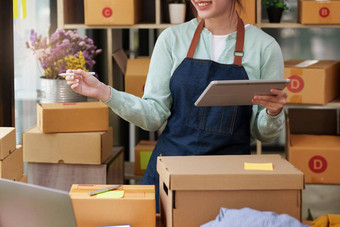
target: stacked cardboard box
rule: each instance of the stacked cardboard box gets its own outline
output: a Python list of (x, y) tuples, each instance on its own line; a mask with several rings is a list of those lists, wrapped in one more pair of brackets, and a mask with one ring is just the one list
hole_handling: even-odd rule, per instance
[[(59, 103), (37, 104), (37, 126), (28, 130), (23, 133), (24, 154), (24, 161), (28, 163), (28, 182), (61, 189), (68, 191), (72, 183), (90, 183), (107, 184), (107, 177), (108, 163), (112, 163), (111, 160), (118, 160), (117, 155), (113, 157), (113, 129), (109, 127), (108, 108), (105, 104), (98, 102), (85, 102), (83, 103)], [(123, 149), (120, 149), (119, 155), (123, 155)]]
[(340, 68), (340, 62), (335, 60), (285, 60), (284, 78), (287, 78), (291, 80), (290, 84), (285, 89), (288, 95), (287, 102), (289, 103), (306, 104), (317, 104), (324, 105), (336, 98), (339, 94)]
[(215, 219), (221, 207), (238, 209), (246, 207), (262, 211), (271, 211), (280, 214), (288, 214), (301, 221), (301, 193), (304, 186), (304, 174), (279, 155), (225, 155), (223, 156), (187, 156), (183, 157), (169, 156), (158, 157), (157, 168), (160, 177), (160, 201), (161, 219), (164, 226), (178, 226), (184, 227), (199, 226)]
[(24, 181), (25, 176), (23, 174), (23, 149), (21, 145), (16, 145), (16, 141), (15, 128), (9, 127), (0, 127), (0, 178), (4, 178), (12, 180), (20, 181)]
[(142, 140), (136, 145), (135, 150), (135, 167), (134, 169), (135, 175), (142, 175), (145, 173), (149, 160), (157, 142), (158, 141), (148, 141)]
[(99, 226), (103, 226), (122, 225), (127, 224), (134, 227), (156, 227), (156, 218), (155, 187), (152, 185), (122, 185), (116, 190), (96, 195), (90, 196), (89, 192), (105, 188), (113, 185), (84, 185), (74, 184), (70, 191), (70, 195), (76, 220), (78, 226), (86, 227)]
[(289, 108), (286, 112), (286, 141), (286, 147), (289, 161), (298, 168), (305, 173), (306, 183), (319, 184), (340, 184), (340, 173), (339, 169), (340, 155), (340, 146), (339, 125), (340, 119), (337, 109), (328, 108), (322, 107), (324, 108), (314, 108), (310, 109), (296, 108)]

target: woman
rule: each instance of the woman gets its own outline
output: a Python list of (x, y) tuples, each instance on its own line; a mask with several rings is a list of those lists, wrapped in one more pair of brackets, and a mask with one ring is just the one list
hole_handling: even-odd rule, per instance
[(191, 4), (195, 7), (199, 18), (180, 25), (171, 27), (162, 32), (158, 39), (153, 52), (143, 98), (139, 98), (134, 96), (114, 89), (105, 85), (89, 74), (80, 70), (71, 71), (77, 75), (66, 77), (67, 82), (73, 90), (79, 93), (97, 98), (108, 105), (113, 111), (126, 120), (146, 130), (156, 131), (167, 121), (167, 125), (158, 140), (141, 184), (156, 184), (156, 196), (158, 200), (158, 175), (156, 171), (156, 160), (158, 155), (213, 155), (250, 154), (250, 137), (264, 141), (269, 141), (277, 137), (282, 128), (284, 119), (282, 111), (287, 96), (284, 91), (272, 89), (272, 93), (277, 96), (254, 96), (253, 101), (254, 106), (237, 106), (200, 108), (193, 105), (195, 101), (211, 80), (218, 80), (277, 79), (283, 76), (283, 63), (282, 54), (279, 46), (273, 38), (254, 26), (250, 25), (244, 26), (235, 9), (235, 4), (241, 4), (241, 0), (191, 0)]

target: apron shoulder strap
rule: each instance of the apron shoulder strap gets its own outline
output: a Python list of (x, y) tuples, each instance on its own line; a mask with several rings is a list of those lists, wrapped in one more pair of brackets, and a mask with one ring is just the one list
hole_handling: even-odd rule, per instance
[(200, 36), (204, 26), (204, 20), (201, 20), (198, 26), (195, 31), (191, 44), (188, 51), (187, 56), (189, 58), (193, 58), (198, 42), (200, 38)]
[[(234, 64), (241, 66), (242, 64), (243, 53), (244, 43), (244, 39), (245, 33), (244, 24), (241, 18), (238, 18), (237, 30), (237, 34), (236, 45), (234, 55)], [(190, 46), (187, 55), (188, 58), (193, 58), (200, 36), (204, 26), (204, 20), (201, 20), (196, 29)]]
[(242, 59), (244, 54), (243, 49), (244, 51), (244, 41), (245, 33), (244, 24), (241, 18), (239, 16), (238, 20), (237, 29), (237, 36), (235, 49), (234, 56), (234, 64), (237, 65), (242, 66)]

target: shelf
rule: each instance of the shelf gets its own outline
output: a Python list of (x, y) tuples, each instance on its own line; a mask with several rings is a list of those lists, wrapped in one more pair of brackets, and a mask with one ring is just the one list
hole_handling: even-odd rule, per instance
[(306, 109), (336, 109), (340, 108), (340, 97), (337, 98), (330, 102), (325, 105), (309, 104), (301, 104), (288, 103), (284, 106), (287, 108), (291, 108)]
[(269, 21), (267, 20), (261, 20), (263, 21), (259, 24), (257, 26), (261, 28), (340, 28), (340, 24), (323, 24), (307, 25), (301, 24), (295, 21), (283, 21), (280, 23), (269, 23)]
[(97, 25), (99, 26), (80, 24), (65, 24), (63, 25), (63, 29), (163, 29), (173, 25), (174, 24), (163, 24), (145, 23), (141, 23), (143, 24), (127, 25)]

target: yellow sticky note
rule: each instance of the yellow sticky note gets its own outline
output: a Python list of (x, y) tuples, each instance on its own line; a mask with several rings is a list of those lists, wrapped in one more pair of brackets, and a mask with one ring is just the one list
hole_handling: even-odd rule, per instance
[(123, 198), (124, 196), (124, 191), (120, 191), (114, 190), (115, 191), (110, 191), (98, 194), (97, 197), (98, 198)]
[(244, 169), (247, 170), (258, 170), (273, 171), (273, 164), (271, 163), (249, 163), (245, 162), (244, 165)]

